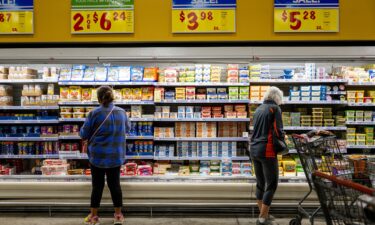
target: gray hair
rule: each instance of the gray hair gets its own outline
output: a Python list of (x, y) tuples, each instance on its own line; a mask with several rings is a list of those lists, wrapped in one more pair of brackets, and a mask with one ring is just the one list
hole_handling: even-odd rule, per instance
[(278, 87), (272, 86), (267, 90), (267, 91), (264, 96), (263, 100), (273, 100), (277, 105), (281, 105), (283, 102), (283, 91), (281, 91)]

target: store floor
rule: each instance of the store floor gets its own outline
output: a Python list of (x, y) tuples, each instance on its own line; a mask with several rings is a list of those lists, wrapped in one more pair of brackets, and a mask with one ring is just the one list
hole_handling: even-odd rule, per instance
[[(250, 225), (255, 224), (256, 219), (244, 218), (136, 218), (132, 217), (127, 219), (125, 225)], [(40, 218), (42, 217), (0, 217), (1, 225), (25, 225), (23, 224), (32, 225), (69, 225), (82, 224), (83, 218), (68, 218), (54, 217), (50, 218), (46, 217)], [(102, 218), (101, 225), (111, 225), (112, 223), (110, 218)], [(288, 225), (290, 220), (291, 219), (284, 219), (286, 218), (277, 220), (280, 225)], [(315, 225), (323, 225), (326, 223), (319, 220)], [(308, 225), (309, 223), (305, 220), (303, 224)]]

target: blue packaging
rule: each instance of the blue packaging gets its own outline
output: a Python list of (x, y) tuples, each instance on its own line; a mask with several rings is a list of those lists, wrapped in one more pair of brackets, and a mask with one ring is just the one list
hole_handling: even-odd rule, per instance
[(41, 127), (39, 126), (34, 126), (34, 133), (36, 134), (40, 134), (41, 132)]
[(132, 67), (131, 70), (131, 81), (138, 82), (143, 81), (144, 67)]

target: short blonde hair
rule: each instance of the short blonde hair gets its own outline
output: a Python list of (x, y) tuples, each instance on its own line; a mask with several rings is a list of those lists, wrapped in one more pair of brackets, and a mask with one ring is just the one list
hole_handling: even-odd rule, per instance
[(267, 90), (267, 91), (264, 96), (263, 100), (272, 100), (278, 105), (284, 104), (283, 103), (283, 91), (281, 91), (278, 87), (272, 86)]

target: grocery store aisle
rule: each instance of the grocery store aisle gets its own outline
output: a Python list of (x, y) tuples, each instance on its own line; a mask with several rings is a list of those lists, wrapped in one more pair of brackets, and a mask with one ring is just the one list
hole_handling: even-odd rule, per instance
[[(151, 218), (127, 218), (125, 225), (186, 225), (251, 225), (255, 224), (255, 219), (243, 218)], [(82, 224), (83, 218), (51, 218), (45, 217), (41, 218), (31, 217), (0, 217), (1, 223), (3, 225), (25, 225), (23, 224), (32, 225), (69, 225)], [(105, 218), (101, 220), (101, 225), (111, 225), (112, 223), (110, 218)], [(278, 222), (281, 225), (285, 225), (289, 224), (290, 219), (279, 219)], [(324, 222), (317, 222), (316, 225), (324, 225)], [(306, 220), (302, 225), (307, 225), (309, 224)]]

